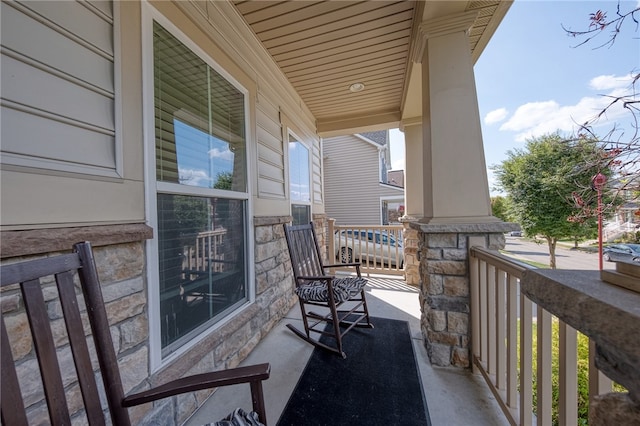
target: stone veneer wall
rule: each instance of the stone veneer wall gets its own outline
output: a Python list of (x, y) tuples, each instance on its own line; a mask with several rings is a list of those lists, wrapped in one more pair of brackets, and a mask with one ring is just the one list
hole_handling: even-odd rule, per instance
[(505, 246), (504, 227), (502, 223), (470, 225), (430, 225), (411, 223), (410, 227), (418, 232), (418, 250), (420, 262), (420, 284), (421, 328), (428, 354), (432, 364), (440, 366), (470, 367), (471, 337), (470, 318), (470, 286), (468, 244), (470, 238), (484, 241), (484, 247), (497, 250)]
[[(142, 224), (22, 231), (3, 232), (3, 262), (8, 263), (68, 251), (75, 241), (92, 241), (115, 348), (119, 361), (125, 393), (140, 391), (183, 376), (237, 366), (296, 302), (291, 271), (282, 224), (292, 219), (288, 217), (254, 217), (256, 294), (255, 301), (225, 324), (206, 337), (181, 357), (159, 371), (151, 374), (149, 362), (149, 325), (147, 299), (145, 240), (152, 237), (151, 229)], [(49, 422), (21, 296), (18, 290), (10, 288), (0, 293), (0, 303), (10, 336), (20, 350), (15, 355), (31, 424), (41, 424)], [(133, 408), (129, 410), (133, 424), (181, 424), (204, 402), (211, 392), (207, 390), (182, 395)], [(82, 419), (82, 403), (77, 381), (74, 376), (69, 347), (64, 334), (64, 326), (55, 286), (52, 282), (44, 291), (58, 349), (61, 354), (63, 372), (68, 390), (67, 396), (76, 422)], [(41, 241), (40, 249), (33, 248), (36, 241)]]

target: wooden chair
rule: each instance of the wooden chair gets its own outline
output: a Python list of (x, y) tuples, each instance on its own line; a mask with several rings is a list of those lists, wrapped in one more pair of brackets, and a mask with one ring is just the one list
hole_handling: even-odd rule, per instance
[[(18, 284), (29, 323), (51, 425), (70, 425), (70, 413), (47, 309), (47, 303), (43, 295), (43, 286), (52, 283), (51, 276), (55, 279), (62, 311), (65, 318), (68, 339), (75, 365), (77, 379), (82, 395), (87, 422), (91, 425), (105, 425), (106, 421), (96, 380), (88, 348), (79, 302), (74, 286), (74, 275), (79, 275), (85, 305), (102, 379), (102, 388), (107, 401), (112, 425), (131, 425), (127, 407), (131, 407), (182, 393), (241, 383), (250, 383), (254, 411), (258, 413), (261, 422), (266, 424), (262, 384), (270, 376), (270, 364), (262, 364), (201, 374), (182, 378), (142, 392), (125, 396), (101, 290), (90, 243), (75, 244), (73, 253), (7, 265), (0, 267), (1, 286), (4, 291), (8, 285)], [(28, 419), (13, 358), (3, 312), (0, 347), (1, 353), (1, 378), (0, 409), (2, 425), (28, 425)]]
[[(346, 355), (342, 348), (342, 337), (354, 327), (362, 327), (373, 328), (369, 316), (364, 288), (367, 282), (361, 275), (359, 262), (324, 265), (312, 222), (306, 225), (284, 225), (285, 235), (291, 260), (296, 287), (295, 291), (298, 296), (304, 327), (304, 333), (291, 324), (286, 324), (294, 333), (315, 346), (334, 352), (346, 359)], [(328, 268), (349, 268), (357, 274), (338, 277), (325, 273)], [(324, 314), (308, 311), (307, 307), (324, 307)]]

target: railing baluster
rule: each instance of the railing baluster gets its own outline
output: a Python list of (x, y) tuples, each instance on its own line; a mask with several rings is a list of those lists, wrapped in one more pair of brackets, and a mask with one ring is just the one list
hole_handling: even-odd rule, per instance
[(487, 268), (487, 263), (481, 260), (480, 269), (480, 280), (479, 285), (480, 307), (479, 311), (480, 325), (480, 359), (484, 365), (485, 370), (486, 368), (487, 358), (488, 354), (487, 349), (488, 342), (487, 337), (488, 333), (487, 320)]
[(536, 409), (537, 425), (542, 426), (551, 425), (552, 402), (552, 318), (551, 314), (538, 305), (537, 308), (537, 405)]
[(559, 422), (560, 426), (577, 425), (577, 331), (562, 321), (559, 321), (559, 394), (560, 398), (559, 403)]
[[(496, 267), (492, 265), (488, 265), (487, 270), (487, 322), (488, 330), (496, 330)], [(493, 332), (489, 332), (487, 336), (488, 340), (487, 345), (488, 352), (487, 367), (488, 374), (496, 374), (496, 334)]]
[[(479, 287), (480, 283), (480, 262), (477, 257), (470, 257), (470, 298), (471, 322), (472, 354), (474, 358), (479, 358), (480, 354), (480, 313), (479, 315), (480, 307)], [(475, 374), (479, 372), (476, 362), (472, 362), (472, 369)]]
[(507, 354), (506, 339), (506, 273), (499, 269), (496, 274), (496, 332), (497, 336), (496, 341), (496, 387), (499, 389), (506, 389), (506, 358)]
[(507, 300), (507, 387), (506, 404), (510, 409), (515, 410), (518, 404), (518, 382), (517, 371), (518, 357), (517, 353), (518, 313), (518, 302), (517, 298), (519, 285), (518, 278), (508, 273)]
[(533, 403), (532, 392), (532, 364), (532, 302), (521, 293), (520, 296), (520, 408), (519, 412), (520, 416), (520, 425), (532, 425), (532, 407)]

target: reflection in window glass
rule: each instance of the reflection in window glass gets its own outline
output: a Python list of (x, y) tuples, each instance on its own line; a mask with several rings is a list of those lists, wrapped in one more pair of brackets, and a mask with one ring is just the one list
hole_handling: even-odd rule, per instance
[(290, 194), (292, 203), (296, 201), (309, 203), (311, 201), (310, 190), (309, 150), (298, 141), (292, 140), (289, 143), (290, 186)]
[(293, 225), (308, 224), (311, 220), (311, 208), (309, 156), (309, 151), (307, 147), (290, 136), (289, 149), (290, 190), (292, 223)]
[(175, 119), (174, 123), (179, 180), (180, 184), (211, 188), (231, 190), (233, 177), (234, 163), (234, 153), (230, 148), (230, 144)]
[(245, 249), (244, 221), (245, 201), (164, 194), (158, 194), (158, 223), (162, 343), (165, 348), (209, 321), (219, 319), (227, 310), (246, 298)]
[[(187, 185), (241, 191), (247, 191), (245, 122), (244, 111), (244, 95), (179, 41), (158, 24), (154, 22), (154, 54), (157, 180)], [(221, 187), (220, 180), (225, 180)]]

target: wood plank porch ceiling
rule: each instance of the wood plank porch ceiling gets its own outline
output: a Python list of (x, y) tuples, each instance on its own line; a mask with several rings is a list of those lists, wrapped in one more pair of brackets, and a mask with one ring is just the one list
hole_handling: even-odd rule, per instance
[[(298, 1), (236, 0), (234, 4), (314, 115), (318, 123), (360, 119), (375, 116), (396, 116), (400, 119), (407, 92), (411, 61), (410, 54), (417, 27), (422, 22), (424, 9), (440, 2), (392, 1)], [(453, 2), (466, 4), (465, 11), (478, 10), (478, 17), (470, 33), (471, 50), (482, 47), (483, 36), (500, 4), (500, 0)], [(353, 93), (348, 89), (352, 83), (361, 83), (365, 85), (364, 91)]]

